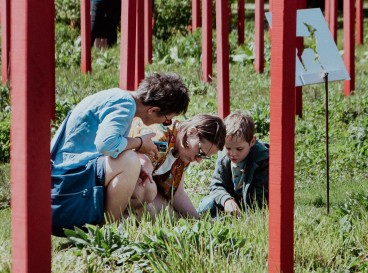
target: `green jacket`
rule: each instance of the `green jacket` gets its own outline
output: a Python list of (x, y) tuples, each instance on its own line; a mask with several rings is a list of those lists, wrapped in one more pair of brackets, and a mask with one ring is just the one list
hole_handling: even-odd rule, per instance
[(216, 163), (216, 167), (212, 177), (210, 188), (210, 195), (215, 201), (219, 205), (223, 206), (227, 200), (233, 198), (237, 201), (239, 205), (245, 205), (242, 200), (246, 200), (246, 205), (250, 206), (254, 206), (255, 202), (259, 207), (263, 207), (268, 201), (269, 153), (269, 145), (261, 142), (257, 140), (255, 145), (252, 146), (248, 155), (244, 160), (246, 161), (243, 173), (236, 188), (232, 180), (231, 165), (231, 161), (226, 155), (226, 150), (220, 152)]

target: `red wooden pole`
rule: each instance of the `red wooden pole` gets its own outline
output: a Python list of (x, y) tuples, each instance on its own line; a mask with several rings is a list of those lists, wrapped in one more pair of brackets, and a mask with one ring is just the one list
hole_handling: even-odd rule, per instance
[(256, 72), (261, 73), (263, 73), (264, 69), (264, 0), (255, 0), (255, 68)]
[(245, 11), (245, 0), (238, 0), (238, 44), (244, 44), (244, 29)]
[(192, 31), (194, 31), (199, 27), (201, 27), (200, 8), (200, 0), (192, 0)]
[(147, 64), (152, 63), (152, 17), (152, 0), (144, 0), (144, 63)]
[(357, 0), (356, 5), (357, 9), (356, 14), (356, 44), (358, 45), (362, 45), (364, 42), (364, 38), (363, 31), (364, 33), (363, 20), (364, 16), (363, 15), (363, 0)]
[(333, 38), (336, 44), (337, 44), (337, 26), (338, 8), (338, 1), (336, 0), (330, 0), (330, 31)]
[(89, 73), (92, 71), (91, 60), (91, 32), (90, 27), (91, 29), (90, 7), (90, 0), (82, 0), (80, 1), (81, 9), (81, 70), (83, 74)]
[(354, 21), (355, 17), (354, 14), (355, 0), (344, 0), (343, 13), (344, 23), (343, 27), (344, 39), (343, 38), (344, 44), (344, 62), (348, 72), (350, 76), (350, 80), (344, 81), (344, 94), (348, 97), (355, 88), (355, 71), (354, 54), (355, 50), (354, 39)]
[(143, 45), (144, 39), (144, 0), (137, 0), (136, 3), (136, 21), (136, 44), (135, 65), (135, 77), (134, 90), (138, 90), (137, 89), (141, 80), (143, 80), (144, 76), (144, 43)]
[(295, 85), (296, 11), (296, 0), (272, 0), (272, 38), (271, 61), (271, 83), (270, 106), (270, 142), (269, 201), (269, 250), (268, 271), (274, 273), (278, 272), (288, 273), (293, 272), (293, 257), (294, 253), (293, 249), (294, 207), (294, 151), (295, 123), (294, 119), (295, 113), (295, 107), (290, 107), (290, 105), (295, 105)]
[(121, 89), (133, 91), (135, 82), (135, 72), (136, 38), (136, 0), (125, 0), (121, 2), (121, 35), (120, 58), (120, 83), (119, 85)]
[(216, 38), (217, 48), (217, 90), (218, 96), (217, 100), (218, 104), (218, 115), (222, 118), (226, 117), (230, 112), (230, 99), (229, 76), (229, 35), (228, 31), (229, 17), (229, 5), (227, 0), (216, 0), (216, 28), (217, 34)]
[[(301, 119), (302, 117), (302, 88), (303, 87), (299, 86), (295, 88), (296, 94), (296, 115), (298, 115)], [(298, 54), (300, 58), (304, 47), (304, 38), (302, 37), (297, 37), (296, 41), (296, 45), (298, 50)], [(307, 0), (298, 0), (297, 4), (297, 8), (300, 9), (305, 9), (307, 4), (306, 1)], [(331, 0), (333, 1), (335, 0)]]
[(202, 0), (202, 80), (205, 82), (211, 82), (212, 80), (212, 23), (212, 0)]
[(16, 64), (11, 67), (12, 82), (11, 89), (11, 103), (12, 107), (11, 122), (11, 196), (12, 267), (12, 272), (30, 273), (51, 272), (51, 205), (50, 192), (51, 188), (50, 169), (50, 122), (51, 118), (50, 109), (54, 101), (55, 80), (54, 43), (54, 2), (47, 0), (11, 0), (11, 63)]
[(325, 0), (325, 19), (328, 25), (330, 24), (330, 1), (332, 0)]
[(10, 79), (9, 75), (10, 63), (10, 12), (10, 0), (2, 0), (1, 5), (1, 42), (2, 74), (2, 84), (5, 85), (8, 81)]

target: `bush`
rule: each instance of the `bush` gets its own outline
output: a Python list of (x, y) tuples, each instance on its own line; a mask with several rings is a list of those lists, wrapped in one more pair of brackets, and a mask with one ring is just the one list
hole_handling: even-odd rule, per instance
[(156, 38), (161, 40), (165, 40), (169, 39), (172, 35), (181, 34), (188, 34), (188, 27), (191, 23), (191, 1), (183, 0), (156, 0), (154, 3), (153, 15), (155, 23), (153, 30), (153, 34)]
[(80, 1), (76, 0), (56, 0), (55, 3), (55, 16), (56, 22), (64, 23), (69, 25), (73, 28), (80, 25)]

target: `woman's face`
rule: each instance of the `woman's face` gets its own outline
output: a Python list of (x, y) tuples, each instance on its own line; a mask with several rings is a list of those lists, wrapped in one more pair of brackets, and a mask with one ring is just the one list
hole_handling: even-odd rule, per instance
[(203, 158), (209, 157), (214, 154), (218, 152), (218, 148), (212, 143), (205, 139), (200, 140), (197, 134), (197, 129), (193, 127), (187, 133), (187, 139), (186, 143), (182, 143), (182, 138), (177, 138), (176, 147), (178, 151), (178, 155), (181, 160), (185, 163), (194, 162), (194, 161), (201, 162)]

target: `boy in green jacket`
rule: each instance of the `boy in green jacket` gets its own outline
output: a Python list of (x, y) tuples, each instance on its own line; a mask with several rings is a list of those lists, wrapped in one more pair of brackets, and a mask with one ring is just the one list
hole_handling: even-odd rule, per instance
[(226, 127), (225, 149), (220, 152), (216, 163), (216, 167), (212, 177), (210, 188), (210, 195), (203, 198), (199, 205), (198, 212), (201, 214), (209, 210), (213, 218), (217, 216), (219, 211), (222, 211), (239, 215), (242, 209), (246, 210), (248, 206), (253, 207), (257, 206), (261, 208), (267, 205), (268, 197), (269, 146), (257, 140), (254, 134), (255, 130), (254, 122), (250, 115), (239, 111), (236, 111), (227, 117), (224, 122)]

